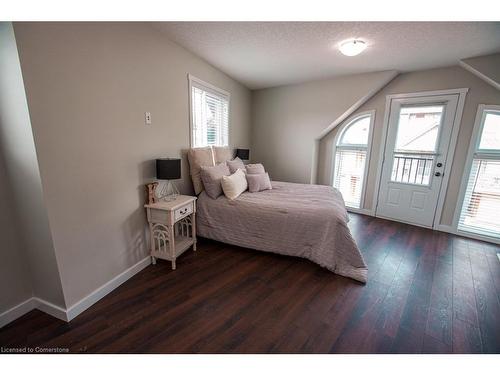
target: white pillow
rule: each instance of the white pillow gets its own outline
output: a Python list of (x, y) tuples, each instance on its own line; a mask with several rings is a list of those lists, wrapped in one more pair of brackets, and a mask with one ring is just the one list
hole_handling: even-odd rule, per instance
[(247, 190), (248, 185), (246, 177), (244, 172), (240, 168), (236, 172), (229, 176), (222, 176), (221, 183), (222, 189), (225, 195), (228, 199), (233, 200), (237, 198), (240, 194)]

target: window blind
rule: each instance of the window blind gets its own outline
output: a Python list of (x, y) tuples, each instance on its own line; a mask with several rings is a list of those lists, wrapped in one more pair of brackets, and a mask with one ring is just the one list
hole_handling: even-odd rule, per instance
[(461, 210), (457, 228), (459, 230), (496, 238), (500, 238), (500, 221), (498, 217), (500, 210), (500, 111), (484, 109), (479, 115), (481, 120), (479, 124), (479, 134), (473, 138), (475, 146)]
[(500, 221), (498, 218), (500, 211), (500, 160), (478, 158), (474, 158), (472, 164), (461, 213), (458, 225), (458, 229), (483, 235), (500, 238)]
[(191, 81), (191, 110), (192, 114), (191, 123), (191, 141), (192, 147), (219, 146), (228, 146), (229, 122), (229, 98), (226, 94), (219, 92), (212, 88), (207, 87), (197, 82)]
[(335, 166), (334, 187), (340, 191), (344, 199), (345, 203), (348, 207), (359, 208), (361, 203), (364, 173), (366, 160), (366, 150), (354, 150), (337, 148), (335, 159)]

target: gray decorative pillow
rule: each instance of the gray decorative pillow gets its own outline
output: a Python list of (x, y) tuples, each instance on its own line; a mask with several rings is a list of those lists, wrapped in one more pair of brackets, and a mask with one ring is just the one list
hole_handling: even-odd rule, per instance
[(257, 164), (247, 164), (246, 167), (247, 174), (262, 174), (266, 173), (263, 165), (259, 163)]
[(260, 191), (272, 189), (271, 181), (270, 180), (269, 175), (268, 173), (256, 174), (251, 174), (249, 173), (245, 176), (247, 177), (248, 187), (249, 192), (258, 192)]
[(200, 171), (201, 177), (202, 182), (207, 195), (214, 199), (218, 197), (223, 193), (221, 185), (221, 180), (223, 176), (228, 176), (231, 174), (229, 169), (226, 163), (222, 163), (215, 166), (210, 167), (202, 166)]
[(226, 161), (231, 173), (235, 173), (238, 169), (242, 169), (246, 174), (246, 171), (245, 166), (243, 162), (240, 158), (236, 157), (235, 159)]

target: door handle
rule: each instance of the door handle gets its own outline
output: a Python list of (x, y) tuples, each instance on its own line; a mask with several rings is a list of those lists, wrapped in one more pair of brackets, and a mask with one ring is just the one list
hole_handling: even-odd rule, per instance
[(441, 176), (441, 172), (436, 172), (435, 175), (437, 177)]

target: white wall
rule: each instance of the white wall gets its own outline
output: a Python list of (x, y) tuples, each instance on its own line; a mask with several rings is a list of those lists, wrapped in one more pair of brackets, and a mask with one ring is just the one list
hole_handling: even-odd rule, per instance
[[(18, 243), (26, 255), (30, 275), (24, 275), (29, 271), (25, 268), (17, 275), (24, 280), (31, 279), (33, 284), (33, 290), (36, 296), (56, 305), (64, 306), (64, 300), (59, 273), (43, 198), (42, 189), (34, 142), (32, 132), (17, 49), (11, 23), (0, 23), (0, 150), (5, 166), (5, 181), (9, 186), (11, 192), (8, 199), (15, 207), (15, 213), (18, 219), (17, 226), (19, 231), (14, 234)], [(18, 248), (3, 248), (4, 252), (10, 252), (9, 257), (14, 262)], [(0, 306), (0, 312), (5, 307)]]
[(355, 75), (280, 87), (258, 90), (253, 92), (252, 131), (252, 144), (251, 157), (252, 161), (263, 162), (273, 179), (292, 182), (309, 183), (311, 179), (311, 171), (314, 167), (313, 158), (313, 150), (316, 138), (334, 121), (368, 93), (393, 77), (394, 72), (390, 71)]
[[(60, 269), (66, 303), (69, 307), (147, 255), (146, 220), (143, 206), (145, 199), (144, 184), (155, 178), (154, 159), (158, 157), (178, 157), (189, 145), (188, 72), (231, 93), (230, 123), (230, 140), (233, 146), (248, 147), (250, 138), (251, 91), (194, 55), (170, 41), (158, 31), (143, 23), (16, 23), (14, 27), (19, 51), (43, 186), (44, 196)], [(191, 192), (187, 164), (183, 159), (183, 178), (179, 185), (182, 192)], [(144, 114), (151, 111), (153, 124), (149, 126), (144, 125)]]

